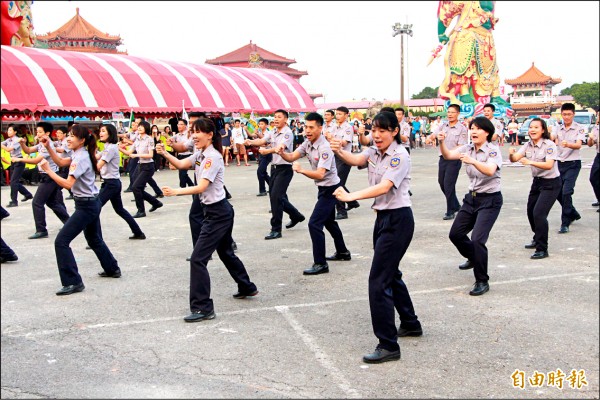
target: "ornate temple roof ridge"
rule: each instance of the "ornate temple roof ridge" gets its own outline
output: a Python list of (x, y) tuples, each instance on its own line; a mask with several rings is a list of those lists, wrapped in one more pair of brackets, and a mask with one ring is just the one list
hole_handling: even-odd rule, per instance
[(562, 82), (562, 79), (558, 78), (554, 78), (541, 72), (537, 67), (536, 68), (533, 61), (531, 67), (524, 73), (518, 77), (513, 79), (505, 79), (505, 83), (508, 85), (514, 85), (533, 84), (537, 83), (548, 84), (557, 84)]
[(62, 26), (53, 32), (49, 32), (45, 35), (37, 35), (37, 38), (43, 40), (50, 40), (59, 37), (66, 40), (73, 39), (98, 39), (116, 42), (120, 42), (122, 38), (118, 35), (111, 35), (102, 32), (87, 21), (79, 13), (79, 8), (76, 8), (76, 15)]
[(250, 43), (231, 52), (215, 58), (206, 60), (205, 63), (210, 64), (217, 64), (237, 62), (247, 62), (251, 53), (258, 53), (263, 60), (273, 62), (287, 64), (297, 63), (294, 59), (290, 59), (276, 54), (256, 45), (250, 39)]

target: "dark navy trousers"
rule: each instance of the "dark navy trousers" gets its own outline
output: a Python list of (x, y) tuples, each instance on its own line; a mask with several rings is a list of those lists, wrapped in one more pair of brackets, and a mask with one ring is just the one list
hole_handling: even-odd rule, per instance
[(290, 164), (283, 165), (271, 165), (270, 186), (269, 194), (272, 213), (271, 222), (271, 230), (277, 232), (281, 232), (282, 228), (282, 220), (284, 212), (288, 214), (291, 220), (297, 220), (301, 219), (302, 215), (288, 200), (287, 191), (289, 185), (293, 177), (294, 173)]
[[(187, 186), (194, 186), (194, 184), (188, 175), (188, 170), (183, 169), (183, 170), (179, 169), (178, 171), (179, 179), (179, 185), (181, 188), (185, 188)], [(178, 155), (177, 157), (179, 160), (184, 159), (189, 157), (189, 155)]]
[(219, 202), (208, 205), (203, 205), (204, 213), (204, 219), (200, 233), (191, 256), (190, 269), (190, 311), (202, 311), (206, 313), (214, 310), (213, 300), (210, 298), (211, 288), (210, 276), (207, 269), (207, 264), (212, 254), (215, 250), (231, 276), (237, 284), (239, 293), (250, 293), (257, 290), (256, 285), (251, 282), (243, 263), (234, 253), (232, 249), (232, 232), (234, 220), (234, 211), (232, 205), (225, 198)]
[(127, 167), (127, 168), (129, 175), (130, 181), (129, 185), (129, 189), (133, 190), (133, 185), (135, 181), (137, 173), (137, 169), (139, 161), (139, 158), (135, 158), (129, 157), (129, 161)]
[(25, 187), (20, 181), (25, 169), (25, 163), (21, 162), (12, 162), (10, 168), (11, 172), (10, 181), (10, 186), (11, 190), (10, 194), (11, 202), (18, 204), (18, 193), (22, 194), (26, 197), (32, 197), (32, 195)]
[(572, 196), (574, 193), (574, 189), (581, 167), (581, 160), (575, 160), (573, 161), (563, 161), (565, 162), (558, 161), (558, 167), (562, 181), (562, 185), (561, 190), (558, 196), (558, 200), (562, 207), (561, 220), (561, 224), (568, 227), (574, 219), (578, 219), (579, 215), (573, 204)]
[(447, 160), (440, 156), (438, 166), (438, 182), (441, 189), (446, 198), (446, 202), (447, 208), (446, 213), (451, 214), (458, 211), (460, 208), (460, 204), (457, 197), (455, 189), (462, 163), (460, 160)]
[[(503, 202), (503, 198), (501, 192), (494, 193), (476, 194), (467, 193), (463, 200), (463, 204), (456, 217), (450, 230), (449, 237), (461, 255), (471, 261), (474, 265), (474, 275), (477, 282), (488, 282), (489, 278), (488, 273), (488, 251), (486, 245), (491, 230), (500, 212)], [(471, 238), (466, 235), (472, 231)]]
[(123, 206), (121, 195), (122, 184), (120, 178), (115, 178), (111, 179), (104, 179), (99, 192), (99, 197), (102, 208), (109, 200), (114, 210), (129, 226), (134, 235), (140, 235), (143, 233), (135, 220), (129, 212)]
[(148, 193), (144, 190), (147, 183), (152, 177), (154, 173), (154, 163), (140, 163), (138, 166), (138, 172), (132, 187), (136, 205), (138, 212), (145, 212), (145, 205), (144, 201), (148, 201), (151, 205), (156, 206), (161, 203), (157, 199)]
[(189, 220), (193, 247), (195, 247), (197, 241), (201, 231), (204, 220), (204, 210), (198, 194), (194, 194), (192, 197), (192, 204), (189, 213)]
[(527, 215), (531, 229), (534, 233), (533, 240), (536, 246), (536, 251), (548, 251), (548, 222), (547, 218), (551, 209), (556, 201), (561, 188), (561, 177), (550, 179), (535, 177), (534, 176), (527, 203)]
[[(600, 153), (597, 153), (594, 159), (589, 178), (591, 184), (596, 198), (596, 202), (600, 201)], [(11, 184), (12, 186), (12, 181)]]
[(339, 184), (331, 186), (318, 186), (318, 198), (308, 224), (309, 231), (312, 243), (313, 259), (315, 264), (323, 265), (326, 264), (326, 252), (325, 235), (323, 229), (324, 227), (330, 233), (334, 241), (336, 252), (343, 253), (348, 251), (345, 244), (343, 236), (338, 224), (335, 219), (335, 208), (337, 201), (333, 193), (339, 186)]
[(37, 190), (34, 196), (32, 203), (33, 214), (36, 228), (36, 232), (47, 232), (45, 213), (45, 205), (47, 205), (64, 224), (69, 218), (64, 202), (61, 187), (45, 173), (40, 174), (40, 182)]
[[(348, 192), (350, 192), (345, 185), (351, 169), (351, 166), (345, 163), (339, 158), (335, 156), (336, 167), (339, 179), (340, 179), (340, 186), (344, 188)], [(338, 213), (343, 215), (347, 215), (346, 203), (341, 201), (337, 201), (336, 208)], [(359, 205), (357, 201), (352, 201), (348, 203), (349, 207), (355, 208)]]
[(108, 248), (102, 238), (100, 221), (99, 217), (102, 205), (98, 197), (83, 200), (74, 198), (75, 211), (65, 224), (58, 234), (54, 243), (57, 261), (61, 282), (63, 286), (75, 285), (82, 283), (82, 278), (78, 272), (78, 268), (72, 251), (70, 247), (71, 241), (83, 231), (87, 242), (96, 255), (104, 271), (110, 275), (114, 274), (119, 268), (117, 261)]
[(407, 329), (417, 329), (422, 328), (415, 313), (412, 301), (407, 288), (402, 278), (402, 273), (399, 269), (399, 265), (412, 240), (414, 229), (414, 219), (410, 206), (397, 209), (378, 211), (373, 233), (374, 254), (370, 272), (368, 285), (371, 316), (374, 334), (378, 339), (381, 347), (390, 351), (398, 351), (397, 332), (394, 309), (398, 312), (400, 319), (400, 327)]
[(259, 184), (259, 193), (263, 193), (266, 192), (266, 185), (270, 185), (269, 181), (270, 177), (267, 171), (268, 164), (272, 162), (272, 154), (264, 155), (259, 155), (259, 165), (257, 169), (257, 176)]

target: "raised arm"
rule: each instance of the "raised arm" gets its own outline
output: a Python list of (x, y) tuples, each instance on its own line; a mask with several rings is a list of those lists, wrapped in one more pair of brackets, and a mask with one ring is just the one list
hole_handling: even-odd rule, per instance
[(346, 151), (342, 149), (343, 145), (342, 146), (343, 141), (333, 138), (330, 141), (330, 145), (333, 152), (341, 159), (347, 164), (353, 166), (365, 166), (368, 160), (367, 157), (361, 154), (355, 154)]
[(65, 167), (70, 165), (71, 163), (71, 157), (61, 158), (58, 154), (50, 144), (50, 140), (45, 138), (44, 138), (39, 141), (44, 145), (44, 146), (47, 150), (53, 161), (60, 167)]
[(189, 158), (179, 159), (172, 155), (167, 152), (162, 144), (157, 144), (156, 149), (157, 153), (161, 155), (165, 158), (176, 168), (182, 170), (186, 170), (191, 169), (193, 165), (191, 160)]
[(440, 149), (443, 157), (447, 160), (457, 160), (461, 159), (462, 155), (456, 150), (450, 150), (446, 147), (445, 142), (445, 132), (440, 132), (437, 136), (438, 140), (440, 144)]

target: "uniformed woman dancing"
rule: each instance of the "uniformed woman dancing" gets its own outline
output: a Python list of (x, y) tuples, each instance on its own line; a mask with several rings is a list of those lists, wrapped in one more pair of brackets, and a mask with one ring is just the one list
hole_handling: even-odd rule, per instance
[[(232, 296), (237, 299), (241, 299), (258, 294), (257, 286), (251, 282), (243, 263), (234, 253), (232, 249), (232, 232), (234, 220), (234, 210), (226, 198), (224, 188), (224, 164), (221, 148), (221, 136), (216, 134), (214, 123), (210, 120), (203, 117), (194, 121), (191, 132), (197, 152), (190, 156), (181, 160), (169, 159), (177, 169), (189, 169), (194, 166), (197, 185), (183, 188), (162, 187), (165, 196), (188, 195), (199, 194), (204, 208), (204, 219), (198, 239), (195, 244), (190, 263), (190, 304), (191, 314), (183, 318), (187, 322), (194, 322), (215, 318), (213, 302), (210, 296), (211, 289), (210, 278), (207, 268), (207, 263), (212, 254), (216, 250), (219, 257), (238, 286), (238, 292)], [(158, 150), (162, 154), (164, 150), (161, 145)]]
[[(110, 277), (117, 278), (121, 276), (121, 272), (117, 262), (102, 238), (100, 221), (99, 217), (102, 205), (98, 197), (98, 188), (94, 185), (95, 177), (98, 172), (95, 160), (96, 146), (95, 139), (86, 128), (81, 125), (74, 125), (67, 138), (68, 146), (72, 151), (68, 177), (66, 179), (59, 176), (50, 166), (46, 160), (42, 160), (39, 165), (51, 179), (61, 187), (72, 191), (74, 196), (75, 210), (58, 234), (55, 241), (55, 251), (61, 282), (63, 286), (55, 295), (69, 295), (84, 290), (84, 286), (70, 245), (71, 241), (83, 231), (87, 242), (97, 256), (104, 271), (98, 274), (102, 277)], [(48, 137), (42, 139), (44, 146), (51, 146)]]

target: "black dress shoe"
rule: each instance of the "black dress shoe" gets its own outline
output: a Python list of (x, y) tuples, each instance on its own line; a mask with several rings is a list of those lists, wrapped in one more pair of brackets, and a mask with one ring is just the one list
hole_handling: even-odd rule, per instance
[(68, 196), (64, 199), (69, 200), (74, 200), (74, 197), (71, 195)]
[(600, 202), (598, 202), (592, 203), (592, 206), (595, 207), (599, 207), (600, 204), (598, 203)]
[(206, 312), (200, 310), (198, 311), (194, 311), (189, 315), (185, 317), (184, 316), (184, 321), (187, 322), (198, 322), (200, 321), (214, 319), (216, 315), (215, 315), (214, 311)]
[(18, 203), (14, 202), (9, 202), (7, 206), (8, 207), (17, 207), (18, 205)]
[(238, 292), (234, 294), (233, 293), (233, 298), (238, 299), (243, 299), (247, 297), (251, 297), (256, 296), (259, 292), (258, 290), (254, 290), (254, 291), (247, 293)]
[(86, 247), (86, 250), (91, 250), (92, 249), (88, 244)]
[(573, 222), (581, 219), (581, 216), (577, 211), (575, 217), (574, 217), (570, 220)]
[(134, 191), (130, 188), (126, 188), (128, 189), (124, 190), (124, 193), (131, 193)]
[(473, 287), (473, 289), (468, 293), (473, 296), (477, 296), (482, 295), (488, 291), (489, 291), (489, 284), (486, 282), (476, 282)]
[(311, 268), (304, 270), (303, 273), (305, 275), (315, 275), (329, 272), (329, 269), (327, 264), (313, 264)]
[(299, 223), (305, 220), (305, 218), (302, 214), (300, 218), (300, 219), (295, 220), (291, 220), (288, 224), (285, 225), (286, 229), (290, 229), (297, 225)]
[(266, 237), (265, 235), (265, 240), (269, 240), (281, 238), (282, 236), (281, 232), (271, 231)]
[(443, 220), (451, 220), (455, 218), (455, 213), (448, 213), (444, 214)]
[(139, 218), (146, 217), (146, 213), (144, 212), (140, 212), (138, 211), (134, 216), (133, 214), (133, 218)]
[(542, 259), (548, 257), (549, 255), (547, 251), (537, 251), (533, 253), (530, 258), (533, 259)]
[(136, 201), (135, 198), (130, 200), (132, 201), (130, 202), (135, 202)]
[(119, 277), (121, 277), (121, 271), (122, 270), (118, 269), (113, 273), (108, 273), (105, 271), (100, 272), (97, 274), (101, 277), (121, 278)]
[(129, 237), (129, 239), (136, 240), (142, 240), (146, 239), (146, 237), (144, 233), (140, 233), (142, 234), (135, 234)]
[(536, 244), (533, 240), (531, 243), (524, 245), (524, 248), (527, 249), (534, 249), (536, 248)]
[(163, 207), (163, 203), (161, 202), (157, 203), (159, 204), (154, 205), (150, 208), (149, 212), (153, 212), (157, 210), (159, 208)]
[(326, 256), (326, 260), (331, 261), (347, 261), (351, 260), (351, 254), (348, 250), (347, 252), (340, 252), (342, 253), (335, 252), (334, 255), (327, 257)]
[(79, 283), (81, 284), (74, 285), (64, 286), (58, 291), (56, 293), (57, 296), (69, 295), (74, 293), (84, 291), (85, 287), (83, 283)]
[(164, 194), (162, 193), (158, 193), (160, 194), (155, 194), (154, 198), (164, 198)]
[(348, 215), (346, 214), (337, 213), (335, 217), (336, 220), (348, 219)]
[(382, 363), (388, 361), (399, 360), (401, 356), (400, 350), (392, 351), (387, 350), (377, 346), (374, 352), (363, 356), (363, 361), (366, 363)]
[(406, 336), (414, 337), (418, 337), (423, 335), (423, 331), (421, 327), (417, 329), (407, 329), (400, 327), (398, 330), (398, 334), (397, 332), (398, 337), (408, 337)]
[(34, 198), (33, 197), (32, 195), (28, 195), (30, 196), (26, 196), (21, 199), (22, 202), (25, 202)]
[(458, 268), (461, 270), (466, 270), (474, 268), (474, 267), (473, 263), (469, 260), (467, 260), (467, 261), (461, 264), (460, 264)]
[(235, 241), (232, 241), (232, 251), (234, 251), (234, 252), (238, 250), (237, 245)]
[(560, 234), (568, 233), (569, 231), (569, 227), (564, 225), (562, 225), (558, 232)]
[(0, 257), (0, 263), (2, 263), (16, 261), (18, 260), (18, 256), (15, 254), (8, 256)]
[(359, 201), (355, 201), (348, 203), (347, 209), (348, 211), (355, 208), (359, 208), (360, 207), (360, 203), (357, 202)]
[(44, 238), (48, 238), (48, 232), (35, 232), (34, 234), (28, 237), (28, 239), (35, 239)]
[(267, 192), (259, 192), (256, 196), (258, 197), (267, 196)]

